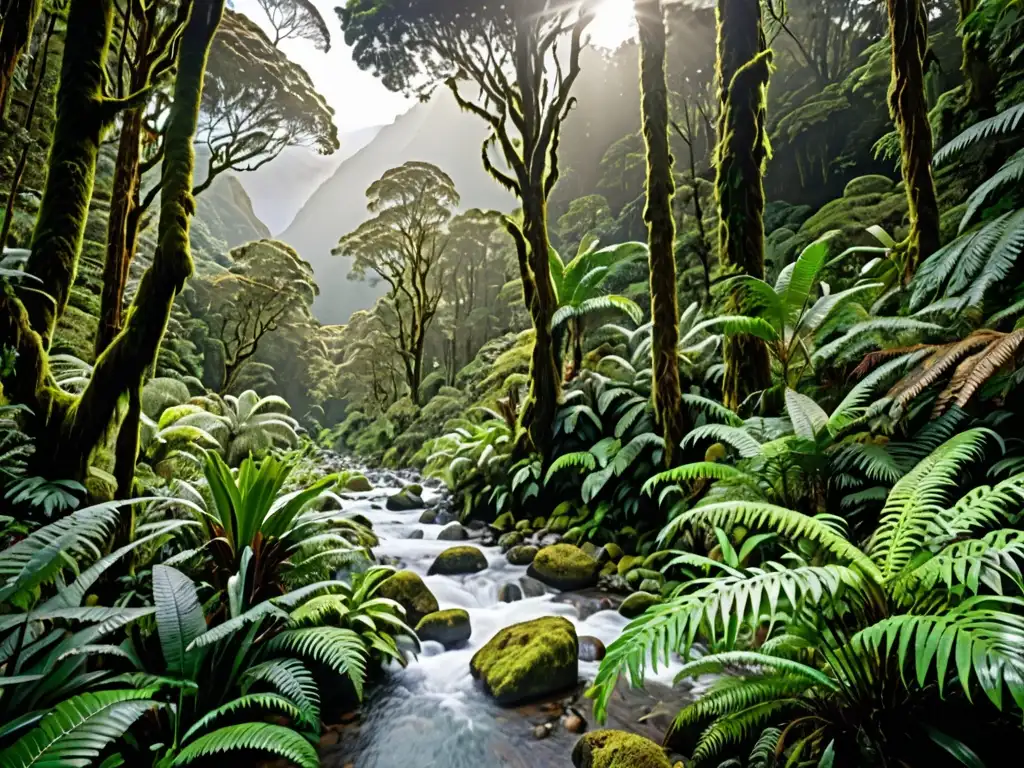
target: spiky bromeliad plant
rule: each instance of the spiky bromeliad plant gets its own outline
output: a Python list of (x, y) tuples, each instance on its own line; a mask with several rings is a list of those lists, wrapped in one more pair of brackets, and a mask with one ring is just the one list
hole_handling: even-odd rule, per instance
[[(254, 562), (254, 576), (249, 582), (254, 592), (246, 597), (252, 600), (273, 596), (286, 587), (295, 587), (332, 576), (337, 567), (365, 558), (365, 549), (377, 542), (371, 530), (342, 513), (339, 499), (331, 490), (337, 483), (337, 475), (325, 476), (311, 485), (286, 493), (281, 492), (293, 468), (293, 463), (269, 456), (260, 461), (246, 458), (238, 470), (232, 470), (216, 452), (206, 452), (204, 494), (181, 483), (182, 494), (192, 498), (171, 499), (167, 504), (184, 506), (197, 516), (204, 533), (197, 547), (182, 552), (174, 557), (174, 563), (202, 557), (211, 562), (213, 583), (221, 588), (240, 567), (246, 552), (250, 552)], [(321, 511), (318, 507), (321, 503), (333, 506)]]
[[(1024, 584), (1018, 564), (1024, 555), (1024, 536), (1016, 528), (1024, 498), (1024, 475), (1016, 475), (993, 486), (979, 485), (956, 500), (955, 491), (994, 433), (972, 428), (945, 442), (897, 482), (889, 494), (875, 531), (858, 547), (833, 523), (760, 501), (728, 501), (692, 509), (671, 522), (666, 537), (689, 527), (747, 528), (751, 536), (768, 532), (791, 544), (785, 557), (740, 569), (711, 561), (698, 563), (715, 574), (683, 584), (672, 598), (636, 619), (610, 647), (591, 692), (597, 714), (603, 718), (617, 678), (626, 672), (634, 683), (642, 682), (648, 667), (666, 663), (672, 653), (684, 654), (683, 678), (740, 667), (744, 675), (724, 678), (676, 717), (675, 728), (704, 727), (693, 744), (693, 758), (702, 765), (723, 754), (754, 747), (760, 737), (772, 742), (774, 755), (793, 764), (817, 765), (827, 752), (835, 765), (918, 765), (925, 744), (937, 745), (937, 753), (959, 755), (965, 765), (979, 765), (972, 751), (989, 747), (971, 731), (982, 723), (1018, 719), (1024, 703)], [(714, 652), (700, 659), (689, 659), (696, 638), (711, 640)], [(962, 718), (965, 701), (984, 708), (972, 718)]]

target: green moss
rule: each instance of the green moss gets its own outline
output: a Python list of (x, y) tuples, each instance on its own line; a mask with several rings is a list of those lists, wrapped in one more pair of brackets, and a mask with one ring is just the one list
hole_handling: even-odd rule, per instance
[(77, 306), (68, 305), (60, 319), (56, 328), (51, 353), (69, 354), (91, 363), (94, 359), (94, 339), (98, 324), (96, 317), (85, 312)]
[(629, 586), (635, 589), (642, 581), (649, 580), (657, 582), (658, 584), (662, 583), (664, 579), (660, 572), (651, 570), (646, 568), (636, 568), (629, 571), (626, 575), (626, 581)]
[(671, 764), (661, 747), (654, 742), (639, 735), (621, 731), (609, 730), (600, 730), (586, 734), (577, 741), (572, 754), (573, 765), (577, 768), (670, 768)]
[(511, 513), (506, 512), (498, 516), (492, 524), (492, 527), (500, 532), (505, 532), (515, 527), (515, 519)]
[(510, 564), (519, 566), (528, 565), (533, 562), (539, 550), (536, 546), (528, 545), (518, 546), (512, 548), (508, 551), (507, 558)]
[(540, 530), (545, 528), (547, 524), (547, 519), (541, 516), (538, 516), (532, 520), (531, 525), (533, 530)]
[(470, 666), (473, 677), (482, 680), (485, 689), (503, 705), (514, 705), (575, 686), (578, 678), (578, 642), (574, 626), (564, 617), (545, 617), (504, 628), (472, 657)]
[(660, 602), (660, 597), (654, 594), (640, 591), (629, 595), (622, 603), (619, 608), (619, 614), (628, 619), (632, 619), (637, 617), (644, 613), (649, 607)]
[(377, 596), (393, 600), (399, 603), (406, 610), (406, 623), (415, 626), (427, 615), (438, 611), (439, 607), (437, 600), (418, 574), (411, 571), (400, 571), (384, 581), (376, 592)]
[(487, 569), (487, 560), (481, 551), (475, 547), (466, 545), (461, 545), (448, 548), (440, 553), (430, 567), (428, 574), (455, 575), (473, 573)]
[(546, 584), (561, 590), (572, 590), (591, 586), (596, 582), (600, 567), (598, 561), (577, 547), (567, 544), (557, 544), (541, 549), (537, 554), (530, 567), (530, 575)]
[(406, 487), (389, 497), (386, 502), (386, 508), (391, 511), (407, 511), (422, 508), (423, 502), (420, 496), (408, 487)]
[(531, 522), (527, 520), (519, 521), (515, 526), (515, 530), (519, 532), (529, 532), (531, 529)]
[(522, 533), (518, 531), (512, 531), (502, 535), (498, 540), (498, 545), (502, 552), (507, 552), (511, 549), (523, 543), (524, 537)]
[(441, 643), (446, 648), (458, 646), (468, 641), (472, 631), (468, 612), (462, 609), (450, 609), (441, 611), (436, 611), (425, 616), (418, 622), (415, 628), (417, 634), (421, 641), (435, 641)]
[(548, 524), (548, 530), (554, 533), (565, 533), (570, 528), (570, 517), (567, 515), (562, 515), (560, 516), (551, 518)]
[(845, 197), (850, 198), (873, 193), (887, 193), (893, 191), (896, 185), (894, 181), (886, 176), (878, 175), (868, 175), (852, 179), (845, 187), (843, 195)]
[(613, 542), (610, 542), (603, 545), (603, 548), (608, 555), (610, 560), (618, 562), (625, 555), (621, 547)]
[(632, 569), (641, 567), (646, 559), (641, 556), (624, 556), (619, 561), (617, 570), (619, 575), (624, 576)]
[(348, 479), (345, 485), (346, 490), (354, 492), (367, 492), (373, 490), (373, 486), (367, 478), (361, 474), (356, 474)]

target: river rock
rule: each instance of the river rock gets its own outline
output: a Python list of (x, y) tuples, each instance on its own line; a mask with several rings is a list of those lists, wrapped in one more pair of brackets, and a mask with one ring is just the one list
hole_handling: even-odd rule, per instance
[(531, 564), (540, 550), (535, 546), (529, 545), (523, 545), (517, 546), (508, 551), (507, 558), (510, 564), (520, 566)]
[(515, 530), (524, 533), (531, 531), (531, 524), (529, 520), (524, 520), (519, 522), (515, 526)]
[(522, 588), (523, 595), (527, 598), (541, 597), (548, 593), (544, 584), (538, 580), (528, 576), (520, 578), (519, 583)]
[(424, 538), (424, 533), (422, 529), (414, 529), (404, 538), (414, 540), (420, 540)]
[(611, 730), (600, 730), (586, 734), (579, 739), (573, 749), (572, 760), (575, 768), (671, 768), (671, 763), (660, 746), (647, 738), (626, 732)]
[(406, 623), (414, 627), (425, 615), (438, 611), (439, 606), (434, 595), (424, 583), (418, 574), (408, 570), (397, 572), (383, 582), (377, 590), (375, 596), (390, 599), (399, 603), (406, 610)]
[(449, 548), (440, 553), (430, 567), (427, 574), (453, 575), (475, 573), (487, 569), (487, 560), (483, 553), (476, 547), (464, 545)]
[(435, 612), (427, 615), (416, 625), (415, 630), (420, 640), (435, 641), (441, 643), (447, 650), (463, 644), (468, 641), (471, 635), (471, 627), (469, 614), (465, 610), (459, 609), (449, 609)]
[(354, 492), (366, 492), (371, 491), (375, 488), (363, 474), (356, 474), (349, 478), (345, 484), (346, 490)]
[(625, 599), (619, 608), (619, 614), (628, 619), (632, 619), (638, 617), (643, 613), (651, 606), (661, 602), (660, 597), (654, 594), (640, 591), (634, 593)]
[(503, 553), (507, 552), (511, 549), (523, 543), (524, 538), (523, 534), (517, 531), (512, 531), (501, 535), (498, 539), (498, 545)]
[(421, 496), (411, 491), (406, 487), (396, 493), (388, 498), (386, 504), (386, 508), (390, 511), (407, 511), (421, 508), (424, 506)]
[(606, 654), (606, 648), (601, 640), (592, 636), (581, 636), (578, 638), (579, 648), (578, 657), (580, 661), (585, 661), (590, 662), (602, 660)]
[(433, 524), (437, 522), (438, 512), (434, 509), (426, 509), (421, 515), (419, 519), (419, 523), (424, 524)]
[(422, 497), (423, 493), (423, 486), (418, 483), (411, 483), (404, 486), (402, 490), (410, 494), (420, 497)]
[(545, 617), (505, 627), (472, 657), (470, 667), (473, 677), (482, 681), (485, 690), (503, 706), (516, 705), (574, 687), (578, 679), (578, 643), (575, 630), (571, 622), (562, 617)]
[(461, 541), (469, 538), (468, 534), (461, 524), (457, 522), (452, 522), (445, 526), (438, 534), (437, 539), (448, 541)]
[(600, 566), (596, 560), (577, 547), (567, 544), (558, 544), (540, 549), (531, 564), (528, 573), (544, 583), (557, 589), (565, 591), (584, 588), (596, 584)]
[(580, 733), (586, 730), (586, 721), (579, 715), (574, 712), (570, 712), (563, 720), (563, 726), (569, 733)]
[(518, 584), (511, 583), (507, 583), (500, 586), (498, 592), (498, 601), (505, 603), (511, 603), (523, 599), (523, 592)]
[(651, 570), (644, 568), (635, 568), (627, 573), (625, 578), (628, 585), (635, 589), (639, 589), (641, 582), (648, 580), (652, 580), (658, 583), (660, 589), (660, 584), (663, 582), (664, 578), (660, 572)]

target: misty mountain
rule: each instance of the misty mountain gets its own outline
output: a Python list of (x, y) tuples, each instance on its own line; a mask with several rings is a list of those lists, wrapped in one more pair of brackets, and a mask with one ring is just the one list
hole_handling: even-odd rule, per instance
[(341, 236), (354, 229), (368, 218), (365, 190), (387, 170), (411, 160), (431, 162), (446, 171), (453, 179), (461, 195), (463, 208), (481, 207), (509, 210), (515, 206), (515, 200), (497, 185), (485, 172), (479, 159), (479, 147), (487, 134), (480, 120), (460, 112), (449, 92), (439, 92), (429, 102), (418, 104), (390, 125), (382, 128), (368, 145), (340, 165), (331, 177), (316, 190), (279, 238), (293, 247), (313, 265), (321, 291), (313, 309), (323, 323), (345, 323), (353, 311), (369, 308), (383, 292), (383, 287), (346, 280), (349, 265), (343, 258), (331, 256), (331, 250)]
[(277, 158), (256, 170), (239, 174), (239, 178), (251, 199), (254, 212), (269, 228), (272, 233), (280, 233), (288, 227), (296, 214), (323, 182), (335, 172), (339, 165), (365, 147), (380, 131), (379, 125), (340, 135), (340, 149), (331, 155), (321, 155), (310, 147), (300, 146), (286, 147)]

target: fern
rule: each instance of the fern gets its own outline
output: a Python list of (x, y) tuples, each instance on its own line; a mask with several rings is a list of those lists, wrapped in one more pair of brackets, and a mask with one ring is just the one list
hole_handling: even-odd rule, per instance
[(961, 133), (937, 151), (934, 156), (933, 161), (936, 166), (944, 164), (969, 147), (992, 137), (1006, 134), (1017, 129), (1024, 120), (1024, 102), (1006, 109), (993, 117), (979, 121)]
[[(183, 743), (188, 743), (192, 737), (205, 731), (212, 724), (222, 719), (247, 714), (247, 710), (255, 710), (261, 713), (278, 713), (300, 722), (304, 719), (302, 711), (293, 703), (281, 695), (266, 693), (244, 694), (206, 713), (194, 723), (181, 739)], [(315, 723), (304, 723), (311, 727), (319, 728), (319, 720)]]
[(570, 468), (581, 469), (585, 471), (590, 471), (596, 468), (596, 458), (592, 453), (583, 451), (560, 455), (554, 462), (553, 461), (546, 474), (544, 480), (545, 485), (551, 482), (552, 478), (562, 471)]
[(992, 195), (1008, 185), (1020, 183), (1024, 178), (1024, 149), (1015, 154), (991, 177), (976, 189), (969, 197), (967, 201), (967, 208), (961, 220), (958, 231), (962, 234), (973, 221), (979, 210), (987, 204)]
[(316, 750), (306, 739), (287, 727), (265, 723), (244, 723), (226, 727), (202, 736), (181, 750), (171, 765), (176, 766), (187, 765), (200, 758), (237, 751), (248, 750), (270, 753), (284, 758), (300, 768), (319, 768), (320, 763)]
[(298, 707), (305, 721), (311, 723), (319, 722), (320, 703), (318, 687), (313, 676), (304, 664), (296, 658), (282, 658), (267, 661), (249, 668), (244, 672), (242, 688), (243, 694), (249, 693), (254, 686), (265, 685), (277, 691)]
[(286, 651), (311, 659), (327, 666), (339, 674), (349, 679), (355, 690), (357, 695), (361, 700), (366, 676), (367, 648), (359, 634), (349, 629), (330, 627), (318, 627), (284, 631), (272, 639), (267, 646), (269, 651)]

